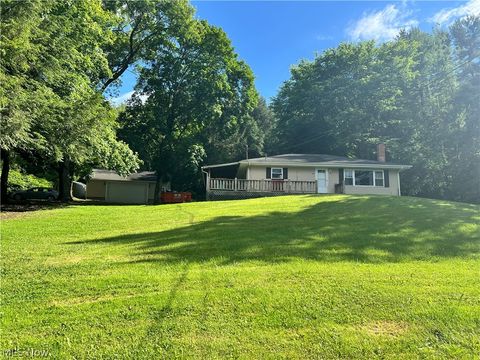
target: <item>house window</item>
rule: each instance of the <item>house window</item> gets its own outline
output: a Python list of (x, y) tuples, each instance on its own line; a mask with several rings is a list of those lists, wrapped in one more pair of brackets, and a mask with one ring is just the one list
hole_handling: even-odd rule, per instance
[(379, 186), (383, 187), (384, 185), (384, 172), (382, 171), (375, 171), (375, 186)]
[(355, 170), (355, 178), (354, 178), (356, 187), (357, 186), (373, 186), (374, 182), (373, 171)]
[(344, 173), (344, 184), (347, 185), (353, 185), (353, 170), (345, 170)]
[(283, 168), (271, 168), (271, 178), (274, 179), (283, 179)]
[(345, 169), (344, 172), (344, 185), (365, 186), (376, 186), (383, 187), (385, 183), (384, 176), (384, 170), (361, 170)]

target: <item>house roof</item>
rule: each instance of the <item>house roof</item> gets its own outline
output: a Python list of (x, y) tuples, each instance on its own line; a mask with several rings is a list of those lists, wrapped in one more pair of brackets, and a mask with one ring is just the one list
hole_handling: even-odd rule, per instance
[(206, 169), (218, 167), (231, 166), (237, 164), (241, 166), (255, 165), (286, 166), (312, 166), (337, 167), (371, 167), (382, 168), (403, 169), (407, 169), (411, 167), (410, 165), (403, 165), (386, 162), (381, 162), (374, 160), (357, 159), (325, 154), (284, 154), (278, 155), (242, 160), (235, 163), (231, 163), (205, 166), (202, 168)]
[(93, 169), (92, 173), (89, 180), (112, 181), (135, 181), (152, 182), (156, 182), (156, 176), (155, 172), (144, 171), (144, 172), (133, 173), (125, 177), (118, 175), (115, 171), (111, 170), (99, 169)]

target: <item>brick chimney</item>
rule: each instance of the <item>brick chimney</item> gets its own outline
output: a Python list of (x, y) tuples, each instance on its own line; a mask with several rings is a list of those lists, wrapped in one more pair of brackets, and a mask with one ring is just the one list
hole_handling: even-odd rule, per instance
[(386, 162), (386, 148), (385, 144), (381, 143), (377, 145), (377, 161), (382, 162)]

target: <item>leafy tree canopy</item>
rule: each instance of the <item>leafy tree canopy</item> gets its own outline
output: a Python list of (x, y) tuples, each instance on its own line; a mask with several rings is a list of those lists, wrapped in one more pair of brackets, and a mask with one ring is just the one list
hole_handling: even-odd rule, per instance
[(159, 179), (172, 181), (179, 186), (195, 186), (199, 179), (198, 172), (201, 163), (212, 149), (226, 149), (239, 139), (232, 140), (236, 134), (244, 134), (253, 121), (251, 114), (257, 102), (257, 95), (253, 82), (253, 75), (249, 67), (238, 59), (225, 33), (220, 29), (192, 17), (185, 26), (172, 35), (169, 40), (157, 43), (139, 69), (140, 75), (135, 94), (122, 119), (123, 128), (121, 132), (123, 137), (141, 156), (147, 166), (157, 171)]
[(390, 160), (414, 165), (413, 169), (405, 173), (403, 190), (407, 193), (466, 201), (480, 201), (480, 188), (478, 184), (480, 157), (479, 125), (480, 101), (479, 53), (480, 29), (478, 17), (470, 17), (457, 21), (448, 32), (436, 29), (431, 35), (418, 30), (402, 31), (395, 40), (379, 45), (373, 42), (345, 43), (324, 52), (311, 62), (303, 61), (292, 69), (291, 78), (285, 82), (271, 105), (278, 120), (274, 130), (276, 141), (273, 147), (276, 152), (329, 153), (367, 158), (372, 156), (375, 143), (383, 142), (388, 145)]

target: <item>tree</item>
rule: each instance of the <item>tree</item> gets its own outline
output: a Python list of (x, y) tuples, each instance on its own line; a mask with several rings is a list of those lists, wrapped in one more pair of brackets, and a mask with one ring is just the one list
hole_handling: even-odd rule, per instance
[(32, 63), (38, 61), (39, 55), (38, 46), (31, 39), (31, 35), (37, 27), (40, 21), (42, 4), (38, 1), (25, 2), (7, 1), (1, 1), (2, 15), (0, 38), (1, 65), (0, 70), (0, 95), (1, 129), (0, 144), (2, 164), (1, 185), (1, 200), (4, 204), (7, 200), (7, 193), (8, 177), (12, 153), (18, 150), (26, 150), (35, 146), (37, 142), (37, 134), (30, 131), (33, 122), (44, 112), (50, 90), (34, 79), (40, 75), (32, 69)]
[[(101, 158), (95, 154), (105, 155), (106, 148), (111, 149), (106, 159), (113, 159), (107, 166), (128, 172), (138, 167), (138, 159), (124, 144), (116, 141), (114, 134), (116, 124), (111, 107), (100, 94), (98, 87), (102, 80), (112, 75), (103, 48), (109, 45), (113, 37), (111, 26), (117, 15), (105, 10), (100, 1), (79, 1), (71, 3), (66, 1), (46, 1), (16, 2), (5, 0), (2, 4), (2, 64), (0, 76), (4, 80), (0, 94), (2, 105), (2, 127), (9, 129), (7, 133), (2, 133), (2, 157), (3, 161), (2, 184), (2, 199), (6, 197), (6, 184), (9, 152), (19, 150), (38, 153), (48, 162), (58, 166), (60, 194), (63, 200), (70, 199), (69, 178), (73, 171), (69, 165), (77, 165)], [(124, 159), (118, 162), (119, 152)], [(15, 138), (20, 139), (14, 143)]]
[[(371, 41), (357, 44), (341, 44), (335, 49), (329, 49), (319, 56), (312, 62), (304, 61), (292, 69), (292, 77), (283, 86), (273, 102), (272, 107), (278, 119), (277, 128), (277, 151), (301, 151), (309, 153), (329, 153), (341, 155), (364, 155), (369, 151), (371, 138), (381, 136), (370, 132), (379, 130), (378, 122), (394, 105), (397, 88), (387, 77), (387, 72), (380, 70), (387, 68), (386, 54)], [(391, 82), (386, 86), (387, 81)]]
[(150, 56), (151, 49), (157, 45), (167, 42), (172, 33), (180, 31), (193, 15), (193, 9), (186, 0), (164, 0), (160, 1), (156, 0), (130, 1), (126, 0), (104, 0), (105, 9), (116, 15), (112, 23), (112, 41), (104, 47), (111, 72), (109, 76), (103, 79), (100, 90), (104, 91), (110, 86), (118, 81), (127, 69), (136, 63)]
[(429, 34), (416, 29), (401, 32), (395, 40), (378, 45), (373, 42), (363, 42), (356, 44), (342, 44), (321, 54), (312, 62), (304, 61), (292, 69), (291, 78), (285, 83), (271, 105), (277, 119), (275, 152), (322, 152), (367, 158), (372, 156), (375, 143), (386, 142), (391, 160), (414, 165), (412, 169), (404, 174), (402, 190), (408, 194), (466, 201), (479, 201), (478, 192), (478, 125), (479, 84), (478, 69), (478, 19), (468, 18), (456, 23), (449, 33), (438, 29)]
[[(1, 203), (7, 202), (7, 193), (8, 177), (10, 168), (11, 154), (15, 149), (27, 147), (31, 139), (29, 134), (30, 124), (28, 116), (28, 108), (23, 107), (27, 102), (27, 94), (19, 88), (20, 79), (8, 79), (3, 72), (0, 72), (0, 83), (4, 84), (0, 88), (0, 123), (1, 127), (0, 146), (2, 164), (1, 181), (0, 185), (1, 189)], [(9, 99), (9, 94), (16, 94), (17, 96)]]
[(39, 127), (34, 129), (46, 140), (45, 145), (42, 149), (43, 157), (49, 159), (53, 164), (57, 164), (57, 168), (59, 175), (59, 190), (65, 199), (69, 199), (71, 178), (77, 168), (83, 168), (87, 165), (115, 169), (120, 175), (126, 175), (136, 170), (140, 165), (137, 156), (128, 147), (125, 143), (116, 139), (117, 115), (104, 98), (99, 93), (87, 88), (85, 94), (72, 94), (73, 96), (66, 98), (64, 106), (50, 116), (50, 122), (41, 123)]
[(151, 57), (144, 60), (144, 65), (140, 70), (140, 77), (136, 89), (136, 93), (122, 118), (122, 136), (140, 155), (147, 165), (157, 172), (157, 184), (154, 197), (157, 201), (161, 182), (170, 181), (179, 186), (191, 185), (192, 178), (198, 179), (199, 165), (206, 155), (205, 149), (217, 140), (214, 133), (219, 134), (224, 142), (251, 120), (250, 114), (256, 104), (257, 96), (253, 83), (253, 75), (246, 64), (238, 60), (228, 39), (221, 29), (209, 25), (204, 21), (199, 21), (191, 18), (186, 26), (181, 29), (167, 42), (158, 43), (152, 50)]
[(273, 112), (267, 105), (265, 98), (260, 97), (257, 105), (251, 114), (256, 126), (251, 128), (256, 130), (253, 134), (247, 145), (250, 153), (253, 149), (254, 155), (264, 155), (265, 150), (269, 152), (272, 147), (275, 140), (273, 130), (276, 124), (276, 120)]
[(454, 147), (454, 153), (449, 167), (449, 171), (455, 179), (448, 197), (461, 201), (474, 201), (480, 203), (480, 110), (480, 17), (471, 16), (457, 20), (450, 29), (450, 35), (454, 46), (455, 66), (459, 84), (454, 100), (453, 116), (455, 123), (454, 135), (451, 140)]

